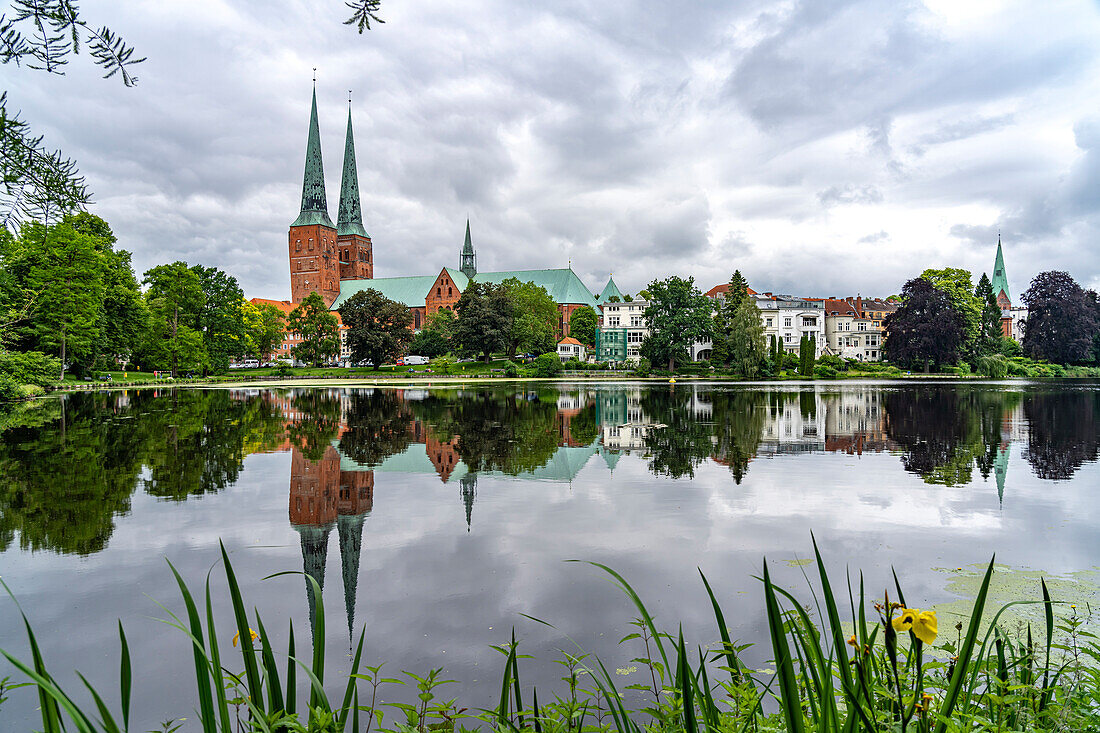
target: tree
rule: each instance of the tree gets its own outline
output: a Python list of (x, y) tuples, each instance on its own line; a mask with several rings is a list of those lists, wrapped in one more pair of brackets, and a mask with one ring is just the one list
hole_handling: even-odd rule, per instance
[(991, 355), (1000, 351), (1003, 332), (1001, 326), (1001, 310), (992, 291), (992, 285), (987, 275), (983, 273), (975, 289), (975, 296), (981, 306), (979, 330), (976, 346), (976, 353), (980, 355)]
[(587, 346), (591, 347), (595, 346), (598, 317), (594, 309), (588, 306), (583, 306), (572, 312), (569, 321), (569, 335)]
[(712, 352), (712, 361), (724, 364), (729, 364), (733, 358), (731, 342), (732, 336), (731, 330), (737, 309), (744, 301), (748, 300), (748, 284), (738, 269), (730, 277), (725, 295), (719, 299), (719, 304), (715, 310), (715, 325)]
[(815, 356), (815, 343), (813, 338), (805, 334), (800, 341), (799, 363), (799, 371), (802, 376), (812, 376), (814, 372)]
[(452, 335), (455, 317), (453, 311), (446, 309), (442, 309), (429, 316), (424, 327), (414, 335), (409, 347), (409, 353), (431, 357), (441, 356), (451, 351)]
[(974, 287), (971, 282), (971, 275), (969, 271), (957, 268), (944, 268), (942, 269), (926, 269), (921, 276), (931, 282), (934, 286), (947, 294), (954, 309), (962, 317), (964, 330), (962, 352), (968, 355), (974, 352), (980, 333), (982, 304), (975, 294)]
[(641, 345), (640, 354), (654, 363), (667, 363), (669, 371), (673, 371), (677, 361), (686, 361), (689, 348), (693, 343), (713, 339), (713, 323), (710, 299), (703, 295), (694, 284), (694, 278), (683, 279), (674, 275), (662, 281), (655, 280), (648, 285), (650, 296), (644, 315), (649, 328), (649, 333)]
[(342, 304), (339, 310), (341, 319), (347, 330), (345, 336), (354, 363), (365, 361), (372, 363), (376, 372), (383, 363), (392, 362), (405, 353), (413, 335), (411, 330), (413, 318), (407, 306), (386, 297), (376, 290), (368, 288), (355, 293)]
[(197, 368), (206, 363), (206, 354), (198, 327), (199, 319), (205, 300), (200, 277), (181, 260), (170, 264), (157, 266), (145, 272), (143, 283), (149, 286), (145, 296), (151, 313), (151, 327), (147, 335), (146, 350), (153, 362), (157, 364), (170, 364), (173, 377), (177, 376), (181, 364), (186, 368)]
[(254, 304), (245, 300), (241, 305), (245, 326), (247, 345), (247, 352), (262, 360), (270, 358), (278, 345), (282, 342), (286, 323), (285, 317), (281, 309), (270, 303)]
[(946, 292), (934, 286), (930, 280), (921, 277), (912, 279), (905, 284), (902, 293), (902, 305), (884, 319), (883, 323), (886, 333), (884, 348), (888, 360), (900, 364), (922, 364), (927, 372), (932, 363), (939, 365), (956, 362), (965, 334), (964, 320), (952, 304)]
[[(128, 68), (146, 59), (133, 57), (133, 51), (109, 27), (88, 25), (73, 0), (9, 0), (13, 13), (0, 16), (0, 63), (25, 63), (28, 68), (62, 76), (70, 56), (78, 54), (82, 46), (88, 48), (93, 61), (105, 70), (105, 79), (119, 73), (125, 86), (132, 86), (138, 81)], [(32, 220), (47, 224), (85, 206), (90, 200), (90, 195), (74, 161), (42, 146), (42, 136), (34, 137), (27, 123), (19, 119), (18, 113), (8, 114), (6, 92), (0, 95), (0, 200), (0, 216), (3, 226), (15, 228), (19, 222)]]
[(95, 346), (101, 335), (101, 313), (104, 287), (105, 259), (97, 246), (97, 237), (77, 231), (68, 220), (49, 228), (38, 224), (22, 226), (21, 237), (27, 288), (36, 294), (35, 306), (30, 319), (30, 329), (36, 344), (43, 350), (58, 354), (61, 362), (60, 376), (63, 380), (69, 362), (90, 364)]
[(752, 378), (758, 374), (762, 363), (767, 357), (767, 345), (759, 309), (754, 299), (745, 297), (730, 315), (728, 323), (729, 362), (745, 377)]
[(1022, 346), (1026, 355), (1056, 363), (1084, 362), (1090, 358), (1094, 339), (1100, 330), (1100, 321), (1088, 293), (1066, 272), (1048, 271), (1037, 274), (1021, 298), (1028, 308), (1027, 325)]
[(288, 330), (299, 335), (301, 341), (293, 347), (292, 353), (295, 359), (316, 367), (339, 354), (340, 347), (339, 324), (337, 317), (330, 312), (323, 299), (318, 293), (312, 292), (289, 314), (287, 324)]
[(491, 353), (503, 351), (506, 347), (514, 316), (513, 303), (506, 288), (492, 283), (474, 282), (466, 288), (455, 307), (457, 315), (453, 330), (453, 339), (461, 352), (472, 355), (480, 354), (485, 362), (489, 361)]
[(559, 319), (559, 312), (556, 304), (546, 289), (532, 282), (522, 282), (516, 278), (508, 278), (500, 284), (507, 292), (512, 304), (513, 317), (506, 341), (507, 355), (509, 359), (514, 358), (518, 349), (528, 353), (540, 354), (554, 351), (556, 347), (555, 333)]
[(216, 372), (224, 372), (228, 367), (230, 358), (244, 356), (248, 349), (247, 336), (242, 309), (245, 295), (234, 277), (217, 268), (196, 265), (191, 268), (198, 277), (204, 297), (202, 306), (197, 314), (196, 329), (201, 332), (210, 368)]

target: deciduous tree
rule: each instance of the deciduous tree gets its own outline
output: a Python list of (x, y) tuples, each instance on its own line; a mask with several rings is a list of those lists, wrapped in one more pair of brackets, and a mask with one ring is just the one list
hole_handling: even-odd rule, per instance
[(537, 355), (555, 350), (556, 342), (554, 336), (559, 320), (559, 312), (556, 304), (546, 289), (532, 282), (522, 282), (516, 278), (509, 278), (500, 283), (506, 290), (512, 303), (513, 318), (506, 341), (507, 356), (512, 359), (518, 350)]
[(926, 269), (921, 276), (931, 282), (934, 286), (947, 294), (954, 309), (963, 319), (963, 342), (961, 348), (964, 354), (973, 353), (980, 334), (981, 326), (982, 302), (976, 297), (970, 271), (957, 268), (945, 268), (941, 269)]
[(459, 350), (470, 355), (480, 354), (484, 361), (488, 362), (492, 353), (503, 351), (506, 347), (514, 316), (513, 303), (505, 287), (491, 283), (475, 282), (468, 286), (455, 306), (457, 316), (453, 330), (453, 338)]
[(713, 339), (712, 303), (694, 284), (694, 278), (683, 279), (674, 275), (664, 280), (651, 282), (647, 289), (650, 295), (649, 302), (644, 314), (650, 332), (641, 345), (640, 354), (655, 364), (667, 364), (668, 371), (674, 371), (677, 361), (687, 360), (689, 348), (693, 343)]
[(318, 293), (312, 292), (289, 314), (287, 322), (288, 330), (299, 335), (300, 340), (293, 348), (292, 352), (295, 359), (316, 367), (338, 355), (340, 350), (339, 323), (337, 317), (330, 312), (323, 299)]
[(888, 360), (899, 364), (912, 365), (923, 365), (927, 372), (932, 363), (939, 365), (953, 363), (957, 360), (964, 339), (965, 327), (963, 318), (955, 309), (947, 293), (933, 285), (929, 279), (922, 277), (907, 281), (902, 292), (902, 305), (883, 320), (886, 338), (884, 347)]
[(369, 361), (376, 371), (383, 363), (391, 363), (405, 353), (413, 335), (411, 329), (413, 318), (407, 306), (385, 297), (380, 291), (368, 288), (355, 293), (342, 304), (339, 311), (342, 320), (347, 329), (345, 336), (353, 362)]
[(1094, 339), (1100, 329), (1096, 311), (1087, 292), (1066, 272), (1048, 271), (1037, 274), (1021, 298), (1028, 309), (1023, 346), (1024, 352), (1030, 357), (1058, 363), (1084, 362), (1090, 359)]
[(588, 306), (584, 306), (572, 312), (569, 321), (569, 335), (587, 346), (591, 347), (595, 345), (598, 317), (594, 309)]
[(173, 378), (177, 375), (181, 366), (188, 369), (199, 368), (207, 362), (201, 334), (198, 330), (199, 316), (205, 301), (200, 277), (181, 260), (171, 264), (157, 266), (145, 272), (143, 282), (147, 285), (146, 300), (151, 313), (150, 326), (146, 341), (146, 353), (154, 365), (170, 365)]

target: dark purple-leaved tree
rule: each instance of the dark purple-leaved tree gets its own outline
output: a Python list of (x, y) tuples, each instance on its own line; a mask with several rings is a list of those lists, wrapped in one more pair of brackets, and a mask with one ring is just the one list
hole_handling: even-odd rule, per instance
[(1056, 363), (1084, 362), (1091, 358), (1093, 341), (1100, 327), (1093, 302), (1089, 295), (1067, 272), (1047, 271), (1037, 274), (1021, 298), (1028, 308), (1023, 346), (1026, 356)]
[(941, 365), (957, 361), (964, 337), (964, 320), (952, 304), (948, 295), (924, 278), (914, 278), (906, 283), (901, 294), (902, 304), (896, 311), (885, 318), (886, 339), (884, 349), (888, 360), (898, 364), (923, 367), (927, 372), (932, 364)]

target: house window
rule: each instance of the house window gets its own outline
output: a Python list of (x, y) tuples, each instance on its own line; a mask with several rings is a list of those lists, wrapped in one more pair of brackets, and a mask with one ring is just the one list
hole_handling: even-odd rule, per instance
[(867, 324), (862, 322), (858, 324), (857, 330), (862, 332), (867, 330)]
[(817, 321), (816, 317), (803, 317), (802, 322), (803, 327), (817, 327)]
[(785, 343), (791, 343), (793, 338), (791, 334), (790, 335), (789, 333), (784, 335), (784, 339)]
[(620, 320), (618, 316), (609, 317), (609, 327), (618, 327)]
[(784, 319), (784, 327), (788, 328), (792, 327), (792, 318), (788, 317)]
[(773, 319), (771, 318), (766, 318), (766, 328), (767, 326), (769, 328), (773, 326)]

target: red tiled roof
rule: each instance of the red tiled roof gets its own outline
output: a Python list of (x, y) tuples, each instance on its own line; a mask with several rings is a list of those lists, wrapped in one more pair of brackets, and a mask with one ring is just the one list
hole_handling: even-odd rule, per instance
[[(723, 284), (717, 285), (712, 288), (705, 293), (706, 297), (716, 298), (719, 293), (724, 294), (728, 292), (729, 284), (724, 282)], [(757, 295), (759, 294), (750, 287), (746, 287), (746, 292), (750, 295)]]
[(581, 342), (572, 337), (566, 337), (559, 342), (559, 345), (564, 344), (582, 346)]

